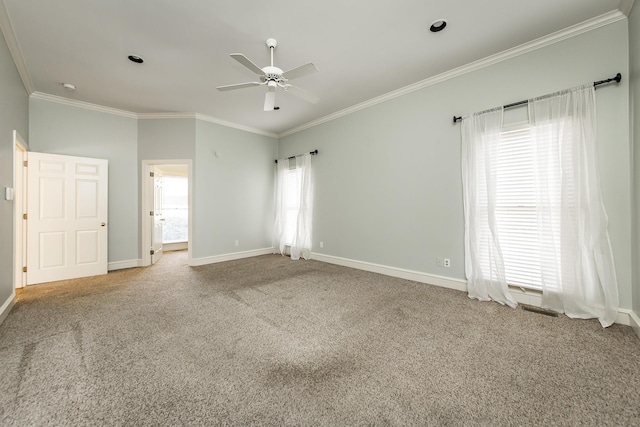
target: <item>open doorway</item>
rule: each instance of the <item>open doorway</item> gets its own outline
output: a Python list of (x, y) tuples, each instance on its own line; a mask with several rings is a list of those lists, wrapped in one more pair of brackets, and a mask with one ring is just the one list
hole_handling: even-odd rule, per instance
[(142, 201), (143, 205), (142, 214), (142, 229), (143, 261), (142, 265), (146, 266), (156, 263), (166, 251), (186, 250), (189, 264), (191, 263), (191, 227), (192, 209), (191, 160), (148, 160), (143, 162)]

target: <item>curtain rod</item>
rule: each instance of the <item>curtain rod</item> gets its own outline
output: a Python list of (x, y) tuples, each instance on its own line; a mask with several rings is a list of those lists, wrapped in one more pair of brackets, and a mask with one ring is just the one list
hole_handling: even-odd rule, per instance
[[(615, 77), (603, 80), (597, 81), (593, 83), (594, 87), (614, 81), (617, 83), (621, 82), (622, 77), (621, 73), (617, 73)], [(502, 107), (505, 109), (522, 105), (527, 104), (529, 100), (520, 101), (505, 105)], [(462, 116), (453, 116), (453, 122), (455, 125), (458, 121), (462, 121)]]
[[(318, 154), (318, 150), (316, 148), (315, 150), (308, 153), (311, 155), (316, 155)], [(293, 159), (298, 156), (290, 156), (292, 157), (288, 157), (288, 159)], [(278, 163), (278, 161), (276, 158), (275, 163)]]

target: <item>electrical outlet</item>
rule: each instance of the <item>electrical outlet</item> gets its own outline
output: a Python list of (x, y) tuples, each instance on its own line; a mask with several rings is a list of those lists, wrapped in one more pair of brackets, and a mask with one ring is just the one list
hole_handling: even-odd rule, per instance
[(237, 240), (235, 240), (235, 246), (238, 247), (239, 245), (239, 241)]
[(319, 243), (320, 248), (324, 248), (324, 243), (322, 242)]
[(439, 257), (435, 260), (437, 260), (437, 265), (441, 267), (445, 266), (444, 265), (444, 259), (440, 257)]
[(444, 267), (450, 268), (449, 267), (451, 266), (450, 261), (450, 259), (448, 258), (444, 258)]

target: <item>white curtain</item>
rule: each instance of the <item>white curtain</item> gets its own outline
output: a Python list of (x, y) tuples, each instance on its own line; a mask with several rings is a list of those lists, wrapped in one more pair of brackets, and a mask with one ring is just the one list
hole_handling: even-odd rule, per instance
[(503, 256), (500, 247), (498, 230), (496, 220), (496, 190), (497, 160), (502, 128), (503, 109), (499, 108), (465, 118), (462, 123), (462, 157), (463, 197), (465, 217), (465, 271), (468, 282), (468, 297), (484, 301), (492, 300), (513, 307), (518, 305), (509, 293), (506, 280)]
[(311, 164), (311, 154), (306, 154), (292, 159), (279, 159), (277, 165), (276, 188), (276, 216), (273, 235), (273, 247), (281, 254), (290, 253), (292, 259), (297, 260), (301, 257), (309, 260), (311, 256), (311, 246), (313, 200)]
[(549, 255), (541, 258), (543, 297), (542, 306), (578, 318), (597, 318), (604, 327), (611, 325), (615, 320), (618, 309), (617, 281), (610, 241), (607, 229), (608, 220), (601, 197), (596, 152), (596, 118), (595, 87), (589, 85), (529, 101), (529, 115), (533, 136), (535, 161), (536, 201), (538, 208), (538, 233), (542, 251)]

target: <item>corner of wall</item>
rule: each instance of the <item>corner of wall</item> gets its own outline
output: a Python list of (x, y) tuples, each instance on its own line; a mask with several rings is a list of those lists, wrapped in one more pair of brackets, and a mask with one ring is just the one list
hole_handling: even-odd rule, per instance
[(15, 304), (16, 300), (16, 297), (15, 288), (10, 296), (3, 304), (0, 308), (0, 325), (2, 324), (8, 315)]

